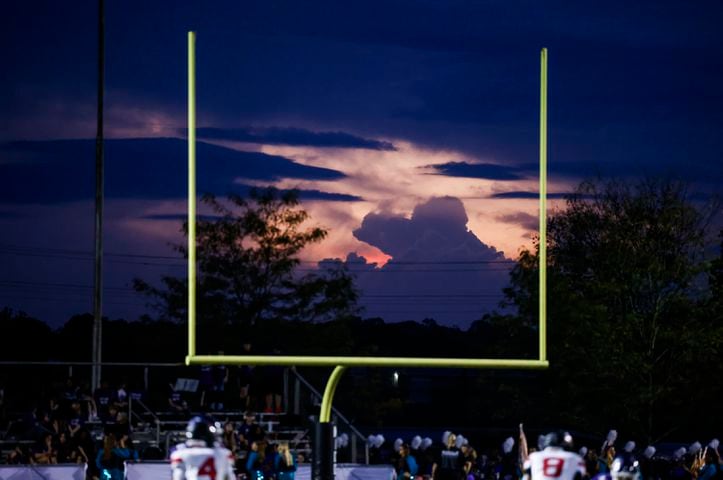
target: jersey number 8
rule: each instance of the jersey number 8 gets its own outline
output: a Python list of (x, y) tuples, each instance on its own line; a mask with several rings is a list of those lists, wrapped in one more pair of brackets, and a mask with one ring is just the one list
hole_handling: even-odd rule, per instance
[(546, 477), (558, 478), (561, 475), (564, 464), (564, 459), (560, 458), (550, 457), (552, 458), (545, 458), (543, 462), (543, 475)]

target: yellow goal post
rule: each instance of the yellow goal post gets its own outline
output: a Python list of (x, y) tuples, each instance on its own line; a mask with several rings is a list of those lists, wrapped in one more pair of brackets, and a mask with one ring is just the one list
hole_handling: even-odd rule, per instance
[(539, 326), (538, 330), (539, 355), (537, 359), (517, 359), (396, 357), (346, 356), (208, 355), (196, 355), (196, 348), (196, 193), (196, 105), (195, 50), (196, 32), (188, 32), (188, 354), (185, 359), (187, 365), (270, 365), (289, 366), (334, 367), (322, 400), (320, 422), (329, 422), (332, 399), (337, 385), (345, 369), (349, 367), (393, 367), (438, 368), (505, 369), (544, 369), (549, 366), (546, 349), (546, 246), (547, 232), (546, 228), (547, 172), (547, 48), (541, 49), (540, 66), (539, 182)]

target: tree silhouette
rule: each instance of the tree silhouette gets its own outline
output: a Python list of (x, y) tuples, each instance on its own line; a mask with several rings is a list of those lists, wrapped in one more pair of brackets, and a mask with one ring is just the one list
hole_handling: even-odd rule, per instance
[[(295, 320), (299, 321), (326, 320), (355, 313), (357, 296), (352, 279), (341, 262), (325, 262), (325, 269), (303, 275), (296, 269), (300, 264), (298, 254), (308, 245), (322, 241), (328, 232), (320, 227), (304, 227), (310, 216), (300, 207), (297, 192), (268, 189), (250, 191), (248, 200), (234, 195), (223, 202), (210, 195), (204, 197), (202, 201), (211, 207), (216, 215), (197, 220), (197, 247), (198, 269), (197, 300), (199, 320), (210, 330), (233, 324), (253, 327), (262, 322), (272, 322), (276, 320)], [(162, 278), (163, 288), (158, 288), (141, 279), (134, 280), (134, 288), (152, 298), (162, 318), (180, 320), (186, 318), (187, 279), (167, 276)], [(175, 249), (187, 257), (187, 245), (175, 245)], [(188, 235), (187, 223), (183, 224), (183, 232)]]
[[(646, 179), (632, 185), (616, 181), (583, 183), (567, 200), (565, 209), (550, 216), (548, 230), (548, 306), (550, 382), (546, 403), (560, 410), (560, 420), (602, 431), (614, 423), (627, 424), (633, 433), (651, 440), (670, 434), (697, 415), (696, 410), (710, 392), (705, 381), (699, 382), (697, 368), (711, 358), (719, 358), (722, 325), (703, 313), (701, 301), (705, 290), (704, 273), (710, 266), (705, 257), (711, 206), (696, 206), (690, 198), (685, 185), (676, 181)], [(522, 320), (533, 325), (537, 322), (537, 273), (538, 257), (536, 252), (525, 251), (511, 274), (511, 287), (505, 292), (509, 303), (518, 306)], [(709, 367), (720, 370), (720, 361)]]

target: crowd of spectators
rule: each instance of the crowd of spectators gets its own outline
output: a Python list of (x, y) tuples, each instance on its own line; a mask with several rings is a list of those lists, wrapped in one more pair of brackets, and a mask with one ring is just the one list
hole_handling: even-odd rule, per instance
[[(129, 417), (129, 404), (148, 401), (146, 392), (141, 389), (130, 388), (124, 380), (113, 386), (104, 380), (99, 388), (92, 393), (87, 385), (77, 385), (71, 377), (63, 385), (50, 392), (29, 411), (16, 418), (9, 419), (4, 426), (2, 463), (16, 465), (86, 464), (88, 480), (103, 478), (112, 479), (123, 478), (123, 462), (128, 461), (165, 459), (170, 454), (157, 445), (141, 448), (133, 445), (134, 428), (138, 431), (138, 422), (132, 423)], [(221, 418), (222, 410), (230, 403), (224, 395), (230, 375), (226, 367), (203, 367), (194, 388), (178, 390), (179, 382), (169, 384), (167, 406), (161, 402), (161, 412), (186, 422), (193, 412), (203, 411), (218, 415), (218, 420), (225, 420), (221, 441), (234, 455), (236, 469), (240, 477), (277, 478), (277, 472), (285, 471), (288, 480), (290, 471), (288, 444), (272, 442), (251, 411), (245, 413), (241, 422)], [(266, 394), (253, 395), (254, 385), (264, 385), (254, 374), (252, 369), (240, 369), (246, 380), (244, 396), (239, 396), (239, 404), (267, 406)], [(280, 411), (280, 402), (274, 402), (278, 390), (275, 386), (271, 391), (271, 407), (264, 410), (276, 412)], [(270, 370), (264, 374), (273, 374), (277, 380), (279, 372)], [(293, 467), (298, 459), (294, 456)]]
[[(523, 478), (523, 462), (526, 454), (542, 448), (543, 435), (538, 440), (538, 445), (528, 448), (526, 439), (522, 431), (517, 442), (512, 435), (495, 446), (483, 445), (478, 448), (472, 445), (466, 437), (448, 431), (443, 434), (441, 443), (435, 443), (429, 437), (423, 438), (416, 436), (408, 441), (399, 438), (389, 447), (384, 448), (384, 438), (380, 435), (371, 435), (368, 439), (373, 463), (383, 463), (393, 465), (398, 479), (473, 480), (519, 480)], [(639, 480), (718, 480), (723, 478), (723, 468), (718, 450), (719, 444), (718, 439), (713, 439), (705, 447), (698, 442), (669, 451), (659, 451), (652, 445), (640, 450), (632, 440), (620, 447), (615, 444), (617, 434), (613, 429), (599, 449), (580, 445), (577, 451), (584, 460), (586, 467), (586, 479), (601, 478), (610, 472), (613, 459), (620, 454), (634, 457), (639, 469)]]
[(237, 426), (234, 421), (226, 421), (223, 426), (223, 432), (221, 438), (224, 446), (231, 451), (234, 458), (234, 467), (239, 478), (253, 480), (293, 480), (297, 464), (307, 460), (302, 454), (294, 455), (290, 449), (288, 442), (280, 442), (272, 441), (261, 426), (256, 420), (255, 414), (247, 411), (241, 424)]
[(110, 446), (117, 453), (124, 449), (129, 459), (138, 458), (138, 453), (134, 452), (130, 438), (131, 428), (127, 408), (130, 393), (123, 383), (112, 390), (105, 381), (95, 392), (91, 392), (87, 385), (78, 385), (69, 377), (63, 386), (50, 394), (22, 416), (8, 420), (4, 441), (8, 448), (3, 461), (8, 464), (52, 465), (59, 464), (86, 464), (89, 478), (98, 478), (105, 446), (107, 458)]

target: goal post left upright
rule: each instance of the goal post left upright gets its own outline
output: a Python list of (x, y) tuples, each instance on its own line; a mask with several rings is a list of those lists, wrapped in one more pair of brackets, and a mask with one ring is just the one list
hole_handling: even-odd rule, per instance
[(196, 354), (196, 227), (196, 94), (195, 71), (195, 47), (196, 33), (189, 30), (188, 35), (188, 170), (188, 217), (187, 221), (188, 239), (188, 313), (188, 355), (185, 362), (190, 365), (190, 361)]

